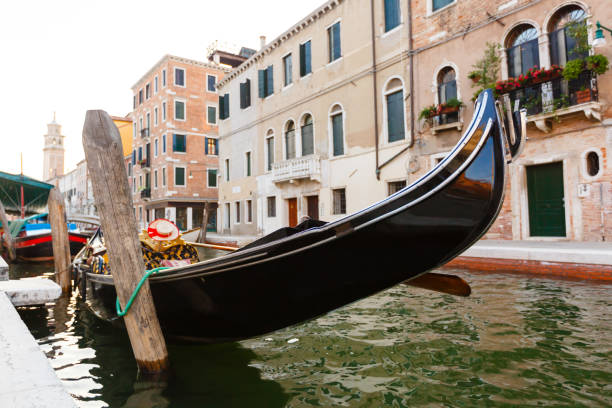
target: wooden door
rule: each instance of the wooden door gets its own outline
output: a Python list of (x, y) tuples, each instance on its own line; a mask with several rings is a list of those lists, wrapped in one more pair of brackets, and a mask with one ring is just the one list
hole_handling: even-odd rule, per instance
[(297, 198), (291, 198), (287, 200), (288, 205), (288, 209), (289, 227), (293, 227), (297, 225)]
[(318, 201), (318, 196), (307, 196), (307, 207), (308, 215), (311, 219), (318, 220), (319, 218), (319, 213), (318, 209), (319, 205)]
[(561, 162), (546, 164), (527, 167), (527, 180), (530, 236), (558, 236), (562, 237), (566, 236), (563, 178), (563, 168)]

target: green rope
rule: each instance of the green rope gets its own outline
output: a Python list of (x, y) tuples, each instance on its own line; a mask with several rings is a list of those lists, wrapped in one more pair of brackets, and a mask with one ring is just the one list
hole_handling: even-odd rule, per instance
[(162, 270), (169, 269), (168, 267), (159, 267), (147, 271), (141, 279), (136, 287), (126, 305), (125, 310), (122, 311), (119, 299), (117, 296), (116, 303), (116, 309), (118, 317), (122, 317), (126, 315), (136, 297), (145, 281), (152, 275)]

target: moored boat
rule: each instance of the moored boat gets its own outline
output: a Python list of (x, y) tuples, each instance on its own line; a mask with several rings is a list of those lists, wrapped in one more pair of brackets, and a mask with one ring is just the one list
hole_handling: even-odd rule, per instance
[[(302, 322), (426, 273), (446, 263), (467, 249), (485, 233), (496, 218), (503, 201), (508, 159), (520, 152), (525, 136), (525, 113), (513, 112), (504, 119), (501, 105), (496, 105), (491, 91), (485, 91), (478, 98), (471, 123), (455, 148), (433, 169), (417, 181), (383, 200), (355, 213), (330, 223), (307, 221), (295, 227), (278, 230), (228, 255), (194, 264), (161, 271), (149, 278), (159, 321), (166, 337), (214, 343), (249, 338)], [(105, 316), (111, 316), (115, 308), (116, 295), (111, 276), (91, 273), (83, 262), (74, 265), (89, 286), (87, 297), (98, 308), (106, 310)]]

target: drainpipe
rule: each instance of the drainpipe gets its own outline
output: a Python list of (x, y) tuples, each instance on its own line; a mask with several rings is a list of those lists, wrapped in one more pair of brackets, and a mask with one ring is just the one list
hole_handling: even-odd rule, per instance
[(410, 95), (409, 93), (410, 101), (410, 139), (408, 145), (401, 150), (386, 161), (380, 165), (377, 164), (379, 163), (378, 156), (378, 132), (376, 136), (377, 143), (376, 148), (376, 169), (377, 179), (380, 179), (380, 170), (389, 163), (413, 146), (415, 141), (415, 128), (414, 97), (414, 61), (413, 38), (413, 28), (411, 0), (407, 0), (407, 11), (409, 44), (408, 48), (409, 66), (410, 73), (409, 73)]
[(375, 31), (374, 0), (370, 0), (371, 10), (371, 30), (372, 52), (372, 71), (373, 89), (374, 123), (375, 149), (375, 171), (377, 180), (380, 180), (379, 155), (379, 145), (378, 122), (377, 92), (376, 56), (376, 48), (375, 39), (376, 41)]

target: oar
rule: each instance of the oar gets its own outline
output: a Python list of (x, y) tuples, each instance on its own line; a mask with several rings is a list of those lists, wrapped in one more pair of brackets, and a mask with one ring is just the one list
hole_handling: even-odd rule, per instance
[(203, 247), (216, 249), (228, 251), (234, 251), (238, 249), (239, 248), (233, 247), (220, 245), (190, 242), (186, 242), (187, 244), (198, 247)]
[(453, 275), (434, 273), (426, 273), (416, 278), (403, 282), (404, 284), (425, 289), (439, 292), (453, 295), (466, 297), (471, 294), (471, 289), (468, 283), (460, 277)]

